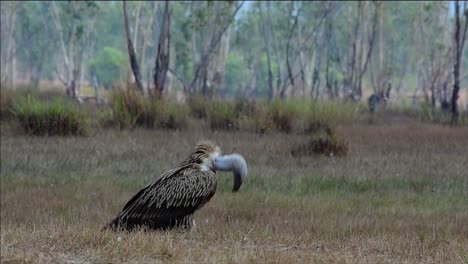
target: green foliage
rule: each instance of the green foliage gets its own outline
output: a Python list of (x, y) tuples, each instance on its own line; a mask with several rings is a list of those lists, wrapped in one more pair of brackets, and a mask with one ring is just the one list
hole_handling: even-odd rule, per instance
[(26, 98), (22, 98), (15, 102), (14, 107), (14, 112), (16, 117), (19, 122), (20, 126), (25, 133), (29, 135), (48, 136), (53, 136), (86, 135), (88, 127), (88, 118), (84, 114), (80, 112), (71, 104), (57, 97), (52, 103), (43, 103), (31, 96), (27, 96)]
[(235, 109), (233, 104), (228, 102), (216, 101), (211, 101), (208, 110), (207, 115), (211, 129), (215, 130), (219, 129), (224, 130), (230, 130), (237, 129), (238, 127)]
[(100, 83), (105, 87), (109, 87), (112, 82), (115, 81), (120, 80), (124, 73), (125, 69), (126, 62), (126, 58), (124, 54), (120, 51), (111, 47), (104, 47), (98, 54), (95, 58), (91, 60), (89, 64), (90, 70), (95, 72)]
[(208, 114), (208, 104), (206, 99), (201, 96), (192, 96), (187, 99), (187, 104), (189, 108), (191, 115), (196, 118), (201, 119), (206, 118)]
[(175, 130), (179, 129), (183, 129), (187, 127), (189, 112), (189, 108), (185, 105), (169, 103), (165, 103), (161, 99), (159, 102), (165, 104), (160, 114), (159, 119), (159, 127), (167, 129), (171, 129)]

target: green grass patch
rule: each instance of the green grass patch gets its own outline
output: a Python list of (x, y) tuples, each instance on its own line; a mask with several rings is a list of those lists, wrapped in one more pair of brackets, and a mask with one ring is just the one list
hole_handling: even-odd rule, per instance
[(113, 91), (110, 95), (110, 111), (102, 113), (100, 116), (100, 120), (105, 127), (132, 128), (138, 127), (149, 128), (182, 129), (186, 127), (188, 116), (188, 107), (171, 103), (162, 99), (158, 99), (150, 97), (148, 98), (137, 92), (130, 89), (126, 91), (119, 90)]
[(29, 135), (45, 136), (56, 136), (54, 135), (65, 136), (74, 135), (83, 136), (87, 134), (88, 130), (88, 117), (82, 113), (71, 103), (59, 98), (54, 99), (51, 103), (47, 103), (41, 102), (31, 96), (27, 96), (26, 98), (21, 98), (16, 101), (13, 107), (13, 111), (23, 132)]
[(210, 127), (213, 130), (234, 130), (238, 128), (238, 120), (234, 106), (231, 102), (211, 101), (207, 112), (207, 116), (209, 121)]

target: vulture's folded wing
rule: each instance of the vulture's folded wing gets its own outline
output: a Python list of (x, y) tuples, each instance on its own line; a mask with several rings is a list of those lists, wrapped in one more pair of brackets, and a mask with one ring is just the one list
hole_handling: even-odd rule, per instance
[(202, 172), (189, 168), (170, 170), (141, 190), (134, 196), (130, 200), (125, 206), (121, 213), (112, 221), (111, 226), (116, 227), (121, 227), (126, 229), (144, 225), (153, 228), (162, 228), (172, 226), (182, 219), (193, 214), (195, 210), (199, 208), (203, 205), (214, 195), (216, 188), (216, 178), (214, 172)]

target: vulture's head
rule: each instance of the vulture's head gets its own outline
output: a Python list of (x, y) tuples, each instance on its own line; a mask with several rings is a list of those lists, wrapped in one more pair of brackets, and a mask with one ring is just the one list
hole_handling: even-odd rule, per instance
[(193, 164), (197, 164), (199, 169), (203, 171), (232, 171), (233, 173), (234, 181), (233, 192), (238, 191), (243, 181), (247, 175), (248, 171), (246, 162), (243, 156), (237, 153), (226, 155), (221, 155), (221, 151), (219, 147), (208, 141), (198, 143), (194, 151), (186, 161)]

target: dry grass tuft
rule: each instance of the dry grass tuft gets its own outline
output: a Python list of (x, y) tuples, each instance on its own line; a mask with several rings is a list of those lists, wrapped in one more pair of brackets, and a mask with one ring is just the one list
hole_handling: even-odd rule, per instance
[(292, 149), (291, 153), (293, 156), (314, 155), (312, 154), (324, 155), (329, 157), (338, 156), (340, 157), (345, 156), (348, 152), (348, 144), (344, 140), (336, 138), (337, 137), (331, 128), (328, 128), (323, 131), (318, 131), (310, 136), (310, 138), (303, 144), (297, 146)]

